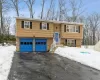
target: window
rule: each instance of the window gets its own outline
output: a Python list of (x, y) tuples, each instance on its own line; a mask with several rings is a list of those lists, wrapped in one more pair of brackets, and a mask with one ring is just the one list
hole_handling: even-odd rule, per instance
[(47, 23), (43, 22), (42, 23), (42, 30), (47, 30)]
[(40, 43), (43, 45), (43, 42)]
[(32, 45), (32, 42), (30, 42), (30, 45)]
[(26, 42), (24, 42), (24, 45), (26, 45)]
[(67, 25), (66, 28), (66, 32), (79, 32), (79, 27), (74, 25)]
[(76, 32), (79, 32), (79, 28), (80, 27), (76, 26)]
[(29, 45), (29, 42), (27, 42), (27, 45)]
[(23, 45), (23, 42), (19, 43), (22, 45)]
[(24, 21), (24, 28), (29, 29), (30, 29), (30, 21)]
[(76, 32), (76, 26), (74, 26), (73, 25), (72, 32)]
[(66, 39), (65, 42), (66, 45), (71, 47), (75, 47), (76, 45), (76, 40), (72, 39)]
[(46, 42), (44, 42), (44, 45), (46, 45)]
[(67, 32), (69, 32), (69, 26), (67, 26), (66, 29)]

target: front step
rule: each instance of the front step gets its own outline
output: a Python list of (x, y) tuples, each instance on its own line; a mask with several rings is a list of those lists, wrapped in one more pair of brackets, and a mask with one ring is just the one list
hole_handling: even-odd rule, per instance
[(51, 44), (50, 52), (55, 53), (53, 52), (57, 49), (55, 48), (62, 47), (64, 46), (62, 44), (57, 44), (56, 47), (53, 47)]

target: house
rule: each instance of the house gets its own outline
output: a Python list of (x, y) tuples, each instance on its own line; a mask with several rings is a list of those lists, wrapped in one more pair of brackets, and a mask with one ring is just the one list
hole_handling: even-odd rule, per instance
[(16, 17), (16, 47), (17, 51), (24, 52), (40, 51), (46, 51), (50, 50), (50, 47), (53, 42), (53, 40), (56, 41), (56, 44), (61, 44), (69, 46), (81, 47), (82, 40), (83, 36), (83, 24), (81, 23), (70, 22), (60, 21), (46, 20), (36, 19), (26, 18)]

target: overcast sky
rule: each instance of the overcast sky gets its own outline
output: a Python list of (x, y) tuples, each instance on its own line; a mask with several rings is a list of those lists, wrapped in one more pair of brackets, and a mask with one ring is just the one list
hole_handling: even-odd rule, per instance
[[(83, 14), (84, 16), (87, 16), (87, 13), (89, 15), (89, 14), (92, 14), (94, 12), (100, 13), (100, 0), (83, 0), (84, 8), (85, 9), (85, 12)], [(35, 12), (34, 18), (38, 18), (39, 15), (40, 15), (40, 12), (41, 12), (41, 0), (35, 0), (35, 3), (33, 8)], [(21, 17), (23, 16), (23, 17), (29, 17), (29, 12), (27, 6), (25, 6), (25, 3), (20, 3), (20, 5), (21, 7), (20, 7), (20, 15)], [(6, 14), (7, 16), (11, 16), (13, 18), (16, 17), (16, 14), (15, 11), (12, 9)], [(50, 0), (47, 0), (46, 4), (45, 4), (45, 10), (48, 9), (49, 5), (50, 2), (49, 2)], [(57, 6), (57, 0), (55, 0), (56, 1), (56, 4), (55, 5), (56, 8), (59, 7)], [(13, 25), (13, 22), (12, 22)], [(67, 1), (67, 0), (66, 0)], [(12, 29), (12, 28), (11, 28)], [(12, 31), (12, 30), (11, 31)]]

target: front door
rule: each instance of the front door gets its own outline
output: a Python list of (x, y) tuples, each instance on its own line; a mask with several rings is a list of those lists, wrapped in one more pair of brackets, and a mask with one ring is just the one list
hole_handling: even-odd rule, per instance
[(54, 35), (54, 40), (57, 44), (58, 42), (59, 44), (60, 40), (59, 32), (55, 32)]

